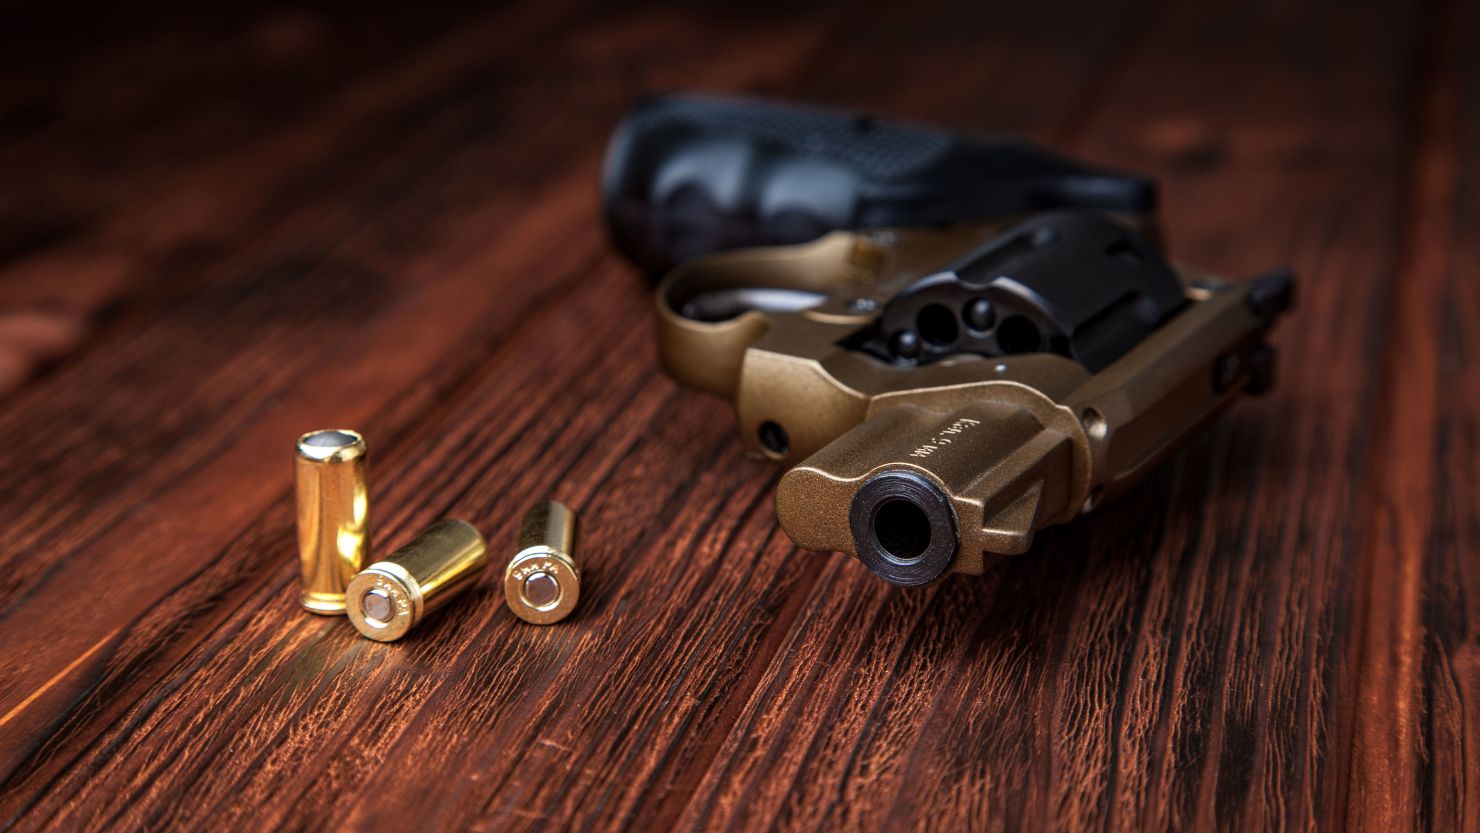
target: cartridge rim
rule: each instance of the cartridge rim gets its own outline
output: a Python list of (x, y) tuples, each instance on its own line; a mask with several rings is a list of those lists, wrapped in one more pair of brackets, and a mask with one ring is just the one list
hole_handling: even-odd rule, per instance
[[(354, 577), (346, 588), (346, 612), (354, 627), (364, 636), (375, 641), (388, 642), (400, 639), (420, 620), (424, 609), (423, 595), (415, 579), (398, 564), (383, 561), (375, 563)], [(366, 610), (366, 602), (372, 596), (384, 600), (390, 611), (388, 618), (378, 618)]]
[(345, 614), (347, 605), (343, 594), (335, 594), (318, 591), (305, 591), (300, 595), (301, 606), (310, 612), (325, 615), (340, 615)]
[[(504, 592), (506, 604), (513, 613), (525, 621), (535, 624), (550, 624), (565, 619), (578, 604), (580, 588), (579, 570), (566, 554), (547, 546), (533, 546), (520, 551), (507, 565), (504, 577)], [(554, 580), (556, 595), (553, 600), (541, 604), (531, 598), (527, 586), (528, 581), (542, 575)]]

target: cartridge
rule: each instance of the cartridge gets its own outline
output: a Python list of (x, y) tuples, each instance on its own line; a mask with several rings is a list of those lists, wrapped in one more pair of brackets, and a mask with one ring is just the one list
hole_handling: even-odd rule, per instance
[(386, 642), (398, 640), (420, 623), (428, 613), (444, 605), (473, 584), (487, 561), (487, 551), (485, 539), (473, 526), (461, 520), (442, 520), (430, 526), (409, 543), (385, 559), (374, 563), (353, 578), (346, 591), (348, 616), (358, 631), (370, 639)]
[(302, 586), (301, 603), (306, 610), (320, 615), (337, 615), (345, 613), (345, 588), (351, 578), (365, 566), (369, 543), (367, 451), (364, 440), (357, 432), (341, 429), (312, 431), (300, 437), (296, 444), (295, 469), (298, 539)]

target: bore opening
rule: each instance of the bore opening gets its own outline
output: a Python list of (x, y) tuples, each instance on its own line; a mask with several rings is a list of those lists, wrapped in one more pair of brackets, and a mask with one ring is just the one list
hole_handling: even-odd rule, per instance
[(1108, 425), (1103, 415), (1097, 409), (1089, 408), (1082, 413), (1082, 422), (1089, 436), (1096, 440), (1103, 440), (1108, 434)]
[(771, 453), (777, 456), (785, 455), (789, 450), (789, 438), (786, 431), (777, 423), (773, 421), (765, 421), (759, 426), (758, 437), (763, 447)]
[(1036, 352), (1041, 349), (1042, 337), (1038, 327), (1029, 319), (1020, 315), (1013, 315), (998, 323), (997, 332), (998, 345), (1002, 352), (1010, 355)]
[(959, 328), (955, 314), (944, 305), (936, 303), (925, 306), (917, 315), (916, 327), (922, 339), (932, 346), (945, 347), (955, 342), (959, 334)]
[(914, 561), (921, 557), (929, 547), (932, 539), (930, 520), (924, 511), (914, 503), (906, 499), (892, 498), (881, 504), (876, 512), (874, 520), (874, 536), (879, 546), (892, 557), (904, 562)]
[(958, 532), (950, 502), (939, 486), (918, 472), (907, 470), (893, 470), (878, 473), (868, 479), (855, 493), (849, 509), (849, 526), (856, 554), (863, 563), (884, 579), (899, 586), (919, 586), (937, 579), (950, 568), (959, 547)]

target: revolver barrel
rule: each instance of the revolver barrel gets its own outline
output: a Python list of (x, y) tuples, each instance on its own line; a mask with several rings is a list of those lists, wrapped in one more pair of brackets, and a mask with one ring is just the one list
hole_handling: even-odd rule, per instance
[(1040, 522), (1063, 516), (1075, 495), (1075, 444), (1083, 439), (1043, 423), (1028, 409), (1004, 403), (968, 403), (945, 414), (906, 404), (883, 409), (786, 474), (777, 489), (778, 516), (785, 530), (804, 549), (848, 551), (889, 582), (906, 586), (926, 584), (949, 572), (981, 573), (997, 556), (1025, 552)]
[[(788, 471), (778, 486), (777, 511), (782, 527), (802, 548), (852, 553), (888, 582), (906, 586), (926, 584), (950, 572), (981, 574), (1001, 557), (1027, 552), (1037, 530), (1093, 510), (1104, 498), (1126, 490), (1183, 439), (1245, 392), (1267, 387), (1268, 350), (1261, 339), (1266, 324), (1253, 303), (1263, 282), (1188, 290), (1192, 306), (1100, 373), (1088, 375), (1071, 362), (1041, 356), (1009, 381), (992, 381), (899, 393), (878, 399), (866, 419)], [(1009, 370), (1016, 361), (1009, 358), (995, 365)], [(1284, 284), (1282, 275), (1267, 280)]]

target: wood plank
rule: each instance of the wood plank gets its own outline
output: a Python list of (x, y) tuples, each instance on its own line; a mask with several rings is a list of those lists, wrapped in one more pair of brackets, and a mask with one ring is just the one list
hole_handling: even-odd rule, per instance
[[(464, 22), (428, 46), (412, 26), (399, 48), (411, 54), (405, 58), (395, 50), (372, 41), (359, 51), (353, 26), (334, 29), (342, 46), (326, 64), (341, 73), (316, 80), (310, 72), (293, 84), (291, 95), (274, 94), (283, 86), (282, 69), (253, 65), (245, 57), (216, 46), (220, 33), (166, 28), (98, 55), (98, 77), (90, 71), (49, 94), (61, 97), (76, 85), (75, 106), (88, 116), (57, 115), (58, 125), (32, 140), (0, 144), (0, 167), (27, 173), (8, 180), (17, 223), (10, 257), (0, 257), (0, 313), (10, 325), (0, 342), (0, 396), (34, 373), (85, 346), (95, 331), (136, 310), (158, 317), (200, 283), (199, 273), (299, 212), (338, 177), (352, 177), (421, 120), (436, 122), (439, 91), (476, 77), (491, 51), (534, 44), (575, 13), (570, 3), (527, 5)], [(214, 102), (230, 94), (210, 87), (216, 73), (236, 80), (236, 93), (250, 110), (256, 95), (283, 108), (270, 114), (236, 114)], [(208, 61), (244, 58), (235, 76)], [(129, 142), (99, 143), (93, 137), (117, 133), (130, 137)], [(200, 87), (179, 89), (181, 72)], [(215, 126), (220, 110), (227, 110), (228, 127)], [(323, 22), (299, 21), (300, 27), (328, 26)], [(36, 223), (59, 233), (34, 231)], [(8, 210), (0, 204), (0, 229)]]
[(1480, 35), (1474, 10), (1445, 2), (1433, 6), (1417, 68), (1421, 81), (1411, 114), (1413, 157), (1398, 259), (1393, 268), (1388, 348), (1380, 365), (1383, 395), (1375, 404), (1374, 473), (1366, 493), (1368, 618), (1362, 649), (1350, 812), (1354, 829), (1387, 830), (1411, 827), (1438, 830), (1469, 830), (1480, 826), (1480, 758), (1476, 722), (1480, 715), (1480, 667), (1476, 661), (1476, 609), (1480, 583), (1475, 564), (1480, 452), (1475, 427), (1480, 416), (1480, 385), (1465, 359), (1476, 354), (1473, 335), (1480, 311), (1473, 264), (1475, 244), (1463, 233), (1477, 206), (1470, 184), (1480, 161), (1474, 150), (1477, 65), (1464, 49)]
[[(1182, 59), (1190, 67), (1195, 48), (1207, 75), (1185, 71), (1162, 83), (1166, 99), (1146, 103), (1165, 112), (1165, 100), (1194, 100), (1196, 88), (1229, 91), (1229, 108), (1203, 124), (1148, 120), (1182, 170), (1169, 194), (1169, 212), (1191, 222), (1172, 238), (1186, 256), (1248, 273), (1282, 259), (1302, 274), (1299, 311), (1276, 338), (1284, 357), (1280, 390), (1268, 401), (1237, 415), (1236, 433), (1205, 476), (1193, 467), (1184, 476), (1207, 477), (1213, 491), (1197, 536), (1213, 536), (1207, 556), (1172, 583), (1167, 602), (1183, 609), (1149, 620), (1147, 654), (1127, 675), (1138, 683), (1126, 701), (1154, 721), (1148, 744), (1130, 723), (1119, 734), (1131, 771), (1147, 768), (1163, 781), (1142, 792), (1135, 781), (1122, 782), (1115, 822), (1128, 828), (1171, 822), (1232, 828), (1342, 826), (1357, 679), (1357, 639), (1367, 615), (1358, 577), (1367, 569), (1360, 483), (1371, 467), (1371, 404), (1380, 394), (1380, 381), (1367, 372), (1389, 347), (1383, 341), (1410, 146), (1406, 120), (1420, 77), (1412, 74), (1423, 10), (1362, 9), (1290, 8), (1271, 3), (1230, 16), (1209, 11)], [(1172, 674), (1156, 675), (1156, 653), (1166, 644)], [(1263, 46), (1236, 60), (1220, 51), (1242, 43)], [(1318, 45), (1304, 36), (1319, 19), (1327, 28)]]
[(42, 246), (61, 244), (99, 220), (117, 214), (162, 181), (301, 120), (377, 68), (398, 63), (467, 18), (445, 7), (412, 14), (405, 10), (301, 9), (295, 12), (226, 7), (206, 8), (154, 0), (119, 9), (96, 10), (90, 26), (79, 27), (74, 16), (40, 4), (0, 11), (0, 166), (9, 172), (0, 211), (0, 263)]

